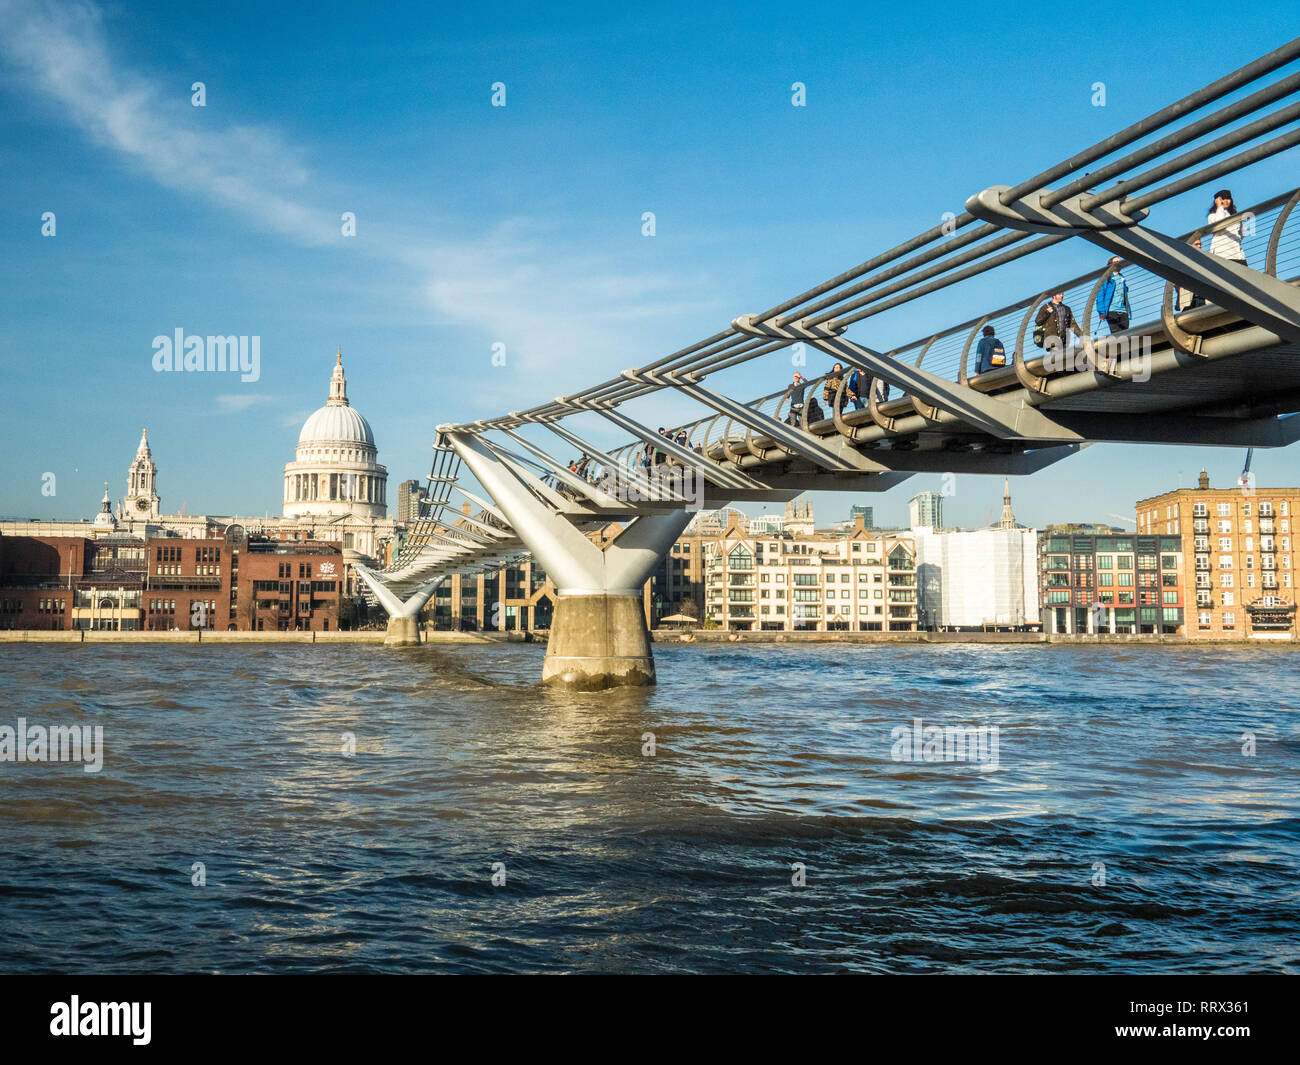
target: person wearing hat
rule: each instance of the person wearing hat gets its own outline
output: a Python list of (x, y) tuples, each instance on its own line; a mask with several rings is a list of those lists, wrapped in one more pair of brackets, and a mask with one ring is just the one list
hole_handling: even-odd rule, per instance
[(1127, 284), (1121, 272), (1121, 259), (1113, 256), (1108, 262), (1109, 274), (1099, 289), (1096, 302), (1097, 312), (1100, 319), (1108, 324), (1112, 335), (1129, 328), (1131, 312)]
[[(1212, 232), (1210, 253), (1235, 262), (1243, 266), (1248, 265), (1242, 247), (1242, 224), (1240, 220)], [(1231, 190), (1224, 189), (1215, 193), (1213, 204), (1208, 215), (1207, 221), (1211, 227), (1237, 213)]]

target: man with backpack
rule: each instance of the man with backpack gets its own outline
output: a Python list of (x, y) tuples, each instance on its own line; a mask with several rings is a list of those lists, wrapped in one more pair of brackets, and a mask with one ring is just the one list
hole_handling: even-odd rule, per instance
[(983, 329), (983, 334), (977, 346), (977, 354), (975, 370), (976, 376), (1006, 365), (1006, 355), (1004, 345), (996, 336), (994, 328), (990, 325), (986, 325)]
[(1127, 282), (1123, 277), (1121, 271), (1121, 261), (1117, 256), (1109, 260), (1110, 273), (1099, 289), (1096, 304), (1099, 318), (1109, 324), (1111, 335), (1129, 328), (1131, 314)]

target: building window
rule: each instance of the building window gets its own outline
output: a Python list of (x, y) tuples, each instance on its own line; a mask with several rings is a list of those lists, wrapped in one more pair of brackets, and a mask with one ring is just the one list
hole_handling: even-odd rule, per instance
[(728, 553), (728, 567), (733, 570), (753, 570), (753, 555), (744, 545), (738, 544)]

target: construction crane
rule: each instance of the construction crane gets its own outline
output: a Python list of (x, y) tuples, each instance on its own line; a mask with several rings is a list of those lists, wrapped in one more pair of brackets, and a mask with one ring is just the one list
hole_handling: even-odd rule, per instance
[(1244, 490), (1248, 490), (1254, 487), (1254, 479), (1251, 469), (1254, 447), (1247, 449), (1245, 463), (1241, 474), (1238, 479), (1238, 487)]

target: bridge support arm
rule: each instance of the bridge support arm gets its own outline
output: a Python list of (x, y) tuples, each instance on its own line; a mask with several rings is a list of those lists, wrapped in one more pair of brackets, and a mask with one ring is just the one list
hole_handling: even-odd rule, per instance
[(389, 614), (385, 646), (395, 646), (415, 645), (420, 642), (419, 635), (418, 614), (432, 596), (445, 577), (439, 576), (421, 584), (411, 596), (403, 600), (366, 567), (357, 565), (355, 570)]
[(693, 516), (684, 509), (636, 516), (603, 551), (565, 517), (551, 508), (520, 479), (527, 476), (519, 467), (509, 467), (473, 436), (451, 432), (446, 437), (551, 578), (556, 588), (555, 604), (542, 681), (580, 690), (655, 684), (656, 674), (642, 602), (642, 587)]

